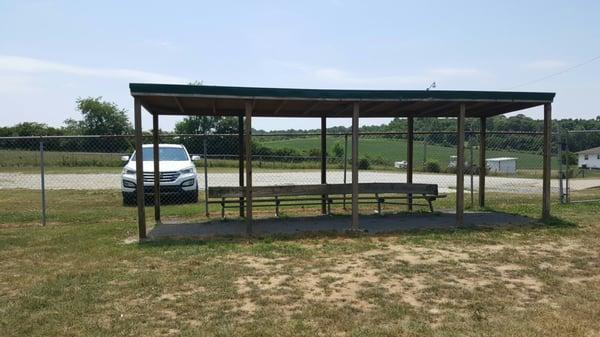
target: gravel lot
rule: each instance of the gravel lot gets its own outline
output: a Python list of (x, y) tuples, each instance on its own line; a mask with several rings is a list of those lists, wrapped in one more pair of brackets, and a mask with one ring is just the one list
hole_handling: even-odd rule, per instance
[[(120, 174), (106, 173), (69, 174), (46, 174), (46, 188), (51, 189), (66, 189), (87, 190), (120, 189)], [(253, 182), (255, 186), (295, 184), (312, 184), (320, 182), (320, 172), (315, 170), (304, 171), (253, 172)], [(543, 180), (539, 179), (489, 176), (486, 180), (486, 187), (487, 191), (521, 193), (541, 193)], [(17, 188), (30, 189), (40, 189), (40, 177), (36, 174), (8, 173), (0, 173), (0, 189), (13, 189)], [(441, 192), (452, 191), (456, 185), (456, 176), (449, 174), (435, 174), (415, 173), (413, 179), (414, 183), (437, 183)], [(360, 171), (360, 182), (405, 182), (405, 173), (401, 172), (371, 171)], [(239, 183), (237, 173), (208, 173), (209, 186), (235, 186)], [(600, 186), (600, 179), (572, 179), (571, 184), (571, 190), (578, 190)], [(329, 183), (343, 183), (343, 171), (329, 171), (327, 177)], [(558, 180), (552, 180), (552, 186), (553, 192), (558, 192)], [(200, 188), (204, 186), (204, 174), (199, 174)], [(478, 176), (473, 177), (474, 190), (478, 189)], [(468, 189), (470, 185), (470, 176), (465, 176), (465, 185)], [(351, 182), (351, 173), (347, 177), (347, 182)]]

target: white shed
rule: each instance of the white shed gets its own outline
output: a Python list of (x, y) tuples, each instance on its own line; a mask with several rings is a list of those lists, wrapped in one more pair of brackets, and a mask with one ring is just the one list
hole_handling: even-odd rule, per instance
[(578, 168), (591, 168), (600, 169), (600, 147), (595, 147), (597, 148), (592, 148), (578, 152), (577, 151), (578, 157)]
[(509, 157), (501, 157), (497, 158), (486, 158), (486, 165), (490, 173), (494, 173), (515, 174), (517, 171), (517, 158)]

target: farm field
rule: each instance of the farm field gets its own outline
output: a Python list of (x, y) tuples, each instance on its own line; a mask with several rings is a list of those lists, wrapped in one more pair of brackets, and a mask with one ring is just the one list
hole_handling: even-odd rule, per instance
[[(112, 336), (116, 335), (285, 336), (337, 335), (342, 336), (454, 336), (475, 335), (498, 336), (595, 336), (600, 330), (597, 314), (600, 310), (600, 229), (596, 219), (600, 204), (552, 205), (555, 218), (547, 224), (479, 230), (417, 231), (378, 236), (310, 235), (296, 237), (226, 238), (207, 241), (169, 241), (136, 243), (135, 208), (121, 208), (118, 191), (54, 191), (49, 194), (49, 223), (45, 228), (37, 225), (37, 195), (34, 191), (0, 190), (0, 312), (0, 331), (2, 336)], [(488, 204), (495, 210), (535, 217), (539, 216), (540, 197), (489, 193)], [(163, 207), (163, 216), (173, 221), (204, 221), (199, 205), (175, 205)], [(451, 209), (454, 201), (452, 197), (438, 202), (438, 209)], [(310, 214), (317, 210), (308, 208), (301, 214)], [(146, 213), (151, 220), (153, 209), (149, 207)], [(287, 216), (300, 214), (289, 209)], [(30, 211), (28, 215), (18, 211), (24, 208)]]
[[(359, 144), (359, 155), (375, 158), (379, 157), (394, 161), (406, 160), (407, 156), (406, 140), (402, 139), (374, 138), (361, 138)], [(439, 162), (442, 168), (447, 167), (450, 156), (456, 155), (456, 148), (430, 144), (426, 144), (426, 151), (423, 141), (414, 141), (414, 153), (415, 165), (421, 165), (425, 158), (429, 161), (431, 160)], [(542, 165), (542, 158), (541, 154), (513, 151), (501, 151), (488, 149), (486, 157), (515, 157), (519, 158), (517, 162), (518, 169), (541, 169)], [(307, 137), (303, 138), (263, 141), (259, 142), (265, 146), (273, 148), (294, 148), (299, 150), (320, 149), (320, 139), (317, 137)], [(334, 146), (338, 142), (343, 148), (344, 144), (344, 137), (328, 137), (327, 141), (328, 151), (331, 155)], [(479, 159), (478, 149), (474, 147), (473, 160), (476, 164)], [(469, 159), (469, 150), (467, 149), (465, 153), (466, 158)], [(349, 140), (348, 151), (351, 145)]]

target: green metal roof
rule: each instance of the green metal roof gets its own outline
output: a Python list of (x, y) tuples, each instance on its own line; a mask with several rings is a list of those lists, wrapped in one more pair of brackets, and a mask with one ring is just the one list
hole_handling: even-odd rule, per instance
[(244, 103), (250, 100), (254, 103), (253, 115), (269, 117), (351, 117), (351, 102), (361, 102), (361, 116), (370, 117), (386, 117), (411, 116), (431, 117), (454, 116), (458, 113), (460, 104), (465, 104), (467, 108), (467, 116), (471, 117), (496, 115), (542, 105), (553, 101), (555, 94), (539, 92), (473, 91), (415, 90), (370, 90), (273, 88), (191, 85), (131, 83), (130, 90), (132, 95), (139, 98), (146, 109), (154, 113), (178, 115), (238, 115), (244, 111)]
[(521, 101), (552, 102), (556, 93), (526, 92), (484, 91), (405, 90), (357, 90), (335, 89), (303, 89), (281, 88), (246, 87), (222, 86), (192, 85), (156, 84), (136, 83), (130, 83), (130, 90), (133, 95), (142, 95), (155, 94), (191, 96), (214, 96), (237, 97), (246, 99), (251, 98), (305, 99), (318, 100), (409, 100), (440, 100), (479, 101), (483, 100), (490, 101)]

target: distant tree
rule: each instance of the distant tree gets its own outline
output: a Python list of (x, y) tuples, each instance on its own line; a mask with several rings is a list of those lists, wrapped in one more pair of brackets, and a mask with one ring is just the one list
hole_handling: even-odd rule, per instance
[[(61, 129), (50, 127), (46, 123), (30, 122), (23, 122), (13, 126), (10, 135), (15, 136), (39, 136), (56, 135), (60, 135), (63, 133)], [(4, 132), (8, 133), (8, 129)]]
[(106, 101), (102, 101), (102, 97), (90, 97), (86, 98), (77, 98), (77, 109), (83, 114), (83, 120), (77, 121), (70, 119), (65, 121), (66, 128), (70, 131), (80, 132), (87, 135), (121, 135), (130, 134), (134, 131), (127, 115), (127, 111), (118, 107), (116, 104)]

